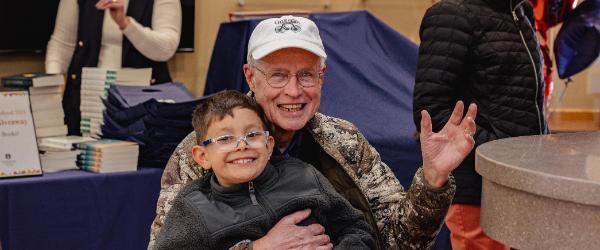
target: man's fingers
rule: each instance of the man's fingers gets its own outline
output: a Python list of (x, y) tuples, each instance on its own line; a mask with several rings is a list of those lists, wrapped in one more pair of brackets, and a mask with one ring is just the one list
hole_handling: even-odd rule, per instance
[(295, 225), (299, 223), (305, 219), (310, 215), (311, 211), (310, 209), (306, 209), (304, 210), (298, 211), (288, 215), (282, 218), (278, 223), (282, 223), (291, 224)]
[(474, 120), (475, 120), (477, 113), (477, 105), (475, 103), (471, 103), (469, 106), (466, 117), (470, 117)]
[(314, 223), (316, 224), (312, 224), (306, 227), (311, 233), (311, 235), (321, 235), (325, 233), (325, 229), (322, 225), (318, 224)]
[(423, 141), (431, 135), (432, 131), (432, 125), (431, 118), (426, 110), (422, 110), (421, 113), (421, 118), (420, 127), (421, 125), (420, 132), (420, 137), (421, 141)]
[(464, 110), (464, 105), (462, 101), (458, 101), (455, 106), (450, 118), (449, 117), (448, 123), (454, 124), (455, 125), (459, 125), (462, 119)]
[(328, 244), (323, 246), (319, 246), (315, 249), (320, 250), (329, 250), (333, 249), (333, 244), (331, 243)]

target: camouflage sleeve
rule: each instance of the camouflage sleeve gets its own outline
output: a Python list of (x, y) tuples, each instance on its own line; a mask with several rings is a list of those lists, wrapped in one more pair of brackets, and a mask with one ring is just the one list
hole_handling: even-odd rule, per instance
[(233, 246), (228, 249), (230, 250), (250, 250), (253, 248), (251, 247), (252, 243), (251, 240), (244, 240), (242, 241), (237, 243)]
[(156, 216), (151, 226), (150, 235), (150, 239), (148, 249), (153, 249), (153, 247), (159, 232), (164, 223), (166, 215), (171, 208), (174, 199), (180, 190), (189, 182), (199, 178), (203, 173), (202, 168), (195, 163), (191, 156), (191, 147), (196, 144), (196, 140), (195, 133), (193, 132), (186, 136), (177, 147), (170, 158), (166, 166), (161, 179), (161, 188), (156, 209)]
[(440, 229), (455, 192), (455, 185), (452, 175), (447, 184), (440, 188), (435, 188), (429, 185), (424, 178), (422, 168), (419, 168), (408, 191), (404, 191), (402, 186), (396, 178), (390, 168), (382, 162), (378, 153), (368, 142), (364, 136), (358, 132), (358, 148), (360, 157), (358, 163), (358, 168), (357, 176), (362, 190), (369, 202), (373, 213), (378, 223), (379, 230), (388, 248), (411, 249), (427, 249), (431, 248)]

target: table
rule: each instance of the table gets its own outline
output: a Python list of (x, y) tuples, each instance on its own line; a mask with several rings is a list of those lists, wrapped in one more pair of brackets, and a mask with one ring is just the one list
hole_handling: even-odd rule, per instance
[(597, 248), (600, 244), (600, 132), (586, 132), (584, 133), (569, 133), (509, 138), (490, 142), (477, 148), (476, 157), (476, 170), (483, 178), (481, 213), (481, 225), (485, 233), (497, 240), (517, 249), (584, 249)]
[(155, 215), (156, 202), (159, 194), (162, 169), (142, 169), (130, 172), (100, 174), (74, 170), (46, 174), (42, 176), (11, 179), (0, 179), (0, 238), (3, 249), (145, 249), (149, 238), (149, 227)]

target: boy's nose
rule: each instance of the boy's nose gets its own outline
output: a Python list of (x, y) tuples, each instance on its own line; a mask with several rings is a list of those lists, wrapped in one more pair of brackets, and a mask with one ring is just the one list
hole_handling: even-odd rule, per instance
[[(236, 144), (235, 148), (236, 152), (238, 150), (246, 149), (248, 145), (248, 144), (245, 138), (240, 138)], [(242, 143), (243, 141), (243, 145)]]

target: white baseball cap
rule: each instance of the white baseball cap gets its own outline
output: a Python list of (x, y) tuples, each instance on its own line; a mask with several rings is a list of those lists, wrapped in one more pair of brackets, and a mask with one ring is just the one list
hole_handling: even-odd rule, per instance
[(260, 59), (275, 51), (285, 48), (300, 48), (311, 52), (320, 57), (325, 58), (327, 57), (318, 29), (315, 23), (307, 18), (287, 15), (277, 18), (272, 18), (261, 21), (255, 28), (251, 35), (248, 45), (248, 56), (252, 55), (252, 59)]

